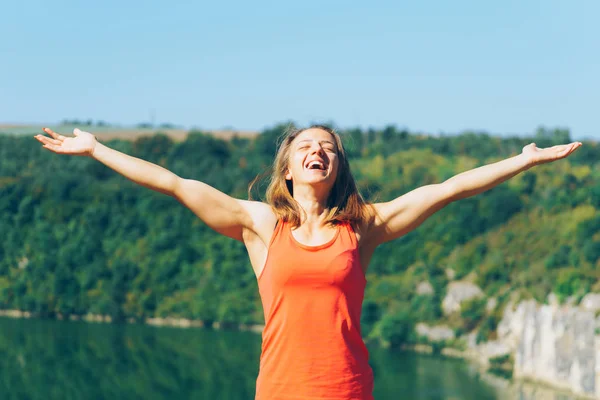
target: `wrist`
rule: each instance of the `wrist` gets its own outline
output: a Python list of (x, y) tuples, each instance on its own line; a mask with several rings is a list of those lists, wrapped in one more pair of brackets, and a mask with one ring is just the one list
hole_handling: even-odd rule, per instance
[(89, 157), (94, 158), (97, 147), (98, 149), (99, 143), (95, 135), (94, 136), (94, 141), (91, 149), (89, 153)]
[(532, 155), (523, 153), (521, 153), (521, 154), (517, 156), (518, 161), (523, 170), (527, 170), (537, 165), (537, 162)]

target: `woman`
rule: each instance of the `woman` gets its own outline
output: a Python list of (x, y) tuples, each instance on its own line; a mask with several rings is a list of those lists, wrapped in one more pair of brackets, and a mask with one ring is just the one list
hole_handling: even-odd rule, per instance
[(460, 174), (440, 184), (424, 186), (386, 203), (366, 204), (357, 191), (340, 137), (330, 128), (322, 125), (288, 132), (278, 151), (267, 195), (267, 203), (235, 199), (199, 181), (184, 179), (161, 167), (119, 152), (99, 143), (92, 134), (75, 129), (73, 137), (66, 137), (44, 128), (50, 136), (36, 135), (46, 149), (62, 154), (90, 156), (140, 185), (172, 196), (189, 208), (210, 227), (220, 233), (244, 243), (257, 279), (265, 317), (265, 324), (256, 399), (318, 399), (325, 400), (372, 399), (373, 375), (368, 363), (368, 354), (360, 333), (360, 314), (366, 281), (365, 274), (376, 246), (410, 232), (436, 211), (453, 201), (483, 192), (533, 166), (566, 157), (581, 146), (580, 142), (539, 150), (534, 143), (524, 147), (520, 155)]

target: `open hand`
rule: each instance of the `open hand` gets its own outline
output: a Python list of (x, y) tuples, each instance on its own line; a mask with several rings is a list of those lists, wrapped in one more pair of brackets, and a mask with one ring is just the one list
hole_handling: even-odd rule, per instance
[(536, 144), (532, 143), (523, 147), (522, 153), (528, 160), (532, 166), (550, 162), (564, 158), (568, 156), (581, 146), (582, 142), (575, 142), (563, 145), (559, 145), (547, 148), (537, 148)]
[(92, 156), (97, 142), (95, 136), (90, 133), (82, 131), (76, 128), (73, 132), (76, 137), (66, 137), (54, 132), (48, 128), (43, 128), (44, 132), (52, 137), (48, 137), (43, 135), (36, 135), (35, 138), (39, 141), (44, 144), (44, 148), (59, 154), (64, 154), (86, 156)]

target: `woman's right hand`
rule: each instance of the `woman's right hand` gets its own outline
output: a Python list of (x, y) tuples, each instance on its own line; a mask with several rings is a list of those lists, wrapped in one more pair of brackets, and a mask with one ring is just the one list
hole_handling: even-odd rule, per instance
[(36, 135), (35, 138), (45, 146), (42, 147), (59, 154), (64, 154), (84, 156), (92, 156), (97, 143), (95, 136), (90, 133), (82, 131), (76, 128), (73, 133), (74, 133), (75, 137), (67, 137), (54, 132), (48, 128), (43, 128), (43, 131), (52, 137), (48, 137), (43, 135)]

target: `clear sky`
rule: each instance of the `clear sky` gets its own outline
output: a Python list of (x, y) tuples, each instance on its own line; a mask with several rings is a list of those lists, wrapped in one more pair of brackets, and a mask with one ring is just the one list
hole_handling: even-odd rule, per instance
[(496, 134), (531, 133), (539, 126), (570, 128), (574, 138), (600, 137), (600, 22), (600, 0), (412, 1), (170, 1), (61, 1), (23, 0), (2, 3), (0, 30), (0, 123), (55, 123), (65, 118), (92, 119), (127, 125), (151, 120), (212, 129), (231, 127), (241, 130), (256, 130), (293, 119), (302, 126), (312, 121), (334, 121), (339, 127), (399, 125), (413, 131), (455, 133), (468, 129), (483, 130)]

